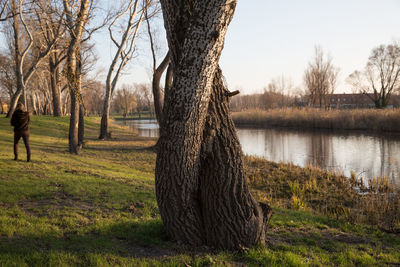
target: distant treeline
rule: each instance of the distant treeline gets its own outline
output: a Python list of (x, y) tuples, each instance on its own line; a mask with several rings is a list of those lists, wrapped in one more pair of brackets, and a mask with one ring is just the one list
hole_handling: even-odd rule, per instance
[(232, 97), (230, 105), (232, 111), (240, 111), (254, 109), (266, 110), (270, 109), (290, 107), (297, 106), (304, 106), (304, 97), (300, 96), (290, 96), (282, 93), (271, 90), (266, 90), (260, 94), (240, 95)]

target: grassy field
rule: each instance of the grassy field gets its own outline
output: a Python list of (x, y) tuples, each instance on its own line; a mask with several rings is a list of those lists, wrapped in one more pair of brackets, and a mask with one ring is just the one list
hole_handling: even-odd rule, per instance
[[(70, 155), (67, 150), (68, 118), (33, 117), (31, 124), (32, 162), (26, 163), (24, 147), (20, 144), (20, 161), (13, 161), (12, 144), (12, 131), (7, 118), (0, 117), (0, 266), (289, 266), (392, 266), (400, 264), (400, 235), (383, 231), (363, 224), (355, 224), (321, 215), (310, 209), (290, 209), (276, 203), (266, 246), (260, 246), (237, 252), (214, 251), (207, 248), (192, 248), (179, 246), (168, 241), (165, 236), (156, 203), (154, 188), (154, 173), (155, 153), (148, 149), (156, 140), (137, 137), (135, 132), (116, 126), (112, 129), (113, 140), (97, 141), (99, 118), (86, 118), (86, 146), (81, 156)], [(259, 168), (260, 162), (247, 159), (254, 194), (261, 200), (271, 196), (266, 185), (257, 178), (266, 175), (267, 169)]]
[(400, 109), (387, 110), (367, 109), (328, 110), (321, 109), (305, 108), (303, 109), (275, 109), (266, 111), (264, 110), (251, 110), (233, 113), (233, 119), (238, 126), (265, 127), (287, 127), (303, 129), (317, 129), (340, 130), (358, 130), (390, 132), (400, 132)]

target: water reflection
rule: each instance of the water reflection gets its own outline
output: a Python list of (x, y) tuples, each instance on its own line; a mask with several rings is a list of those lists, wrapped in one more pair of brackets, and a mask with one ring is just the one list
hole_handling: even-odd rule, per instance
[[(311, 164), (325, 169), (336, 170), (342, 172), (349, 177), (351, 170), (355, 171), (358, 177), (362, 176), (368, 178), (380, 176), (386, 176), (391, 178), (398, 184), (400, 184), (400, 136), (377, 136), (361, 134), (337, 134), (317, 131), (315, 132), (308, 132), (279, 129), (238, 129), (238, 134), (244, 154), (259, 156), (271, 161), (280, 162), (292, 162), (297, 165), (305, 167)], [(139, 136), (154, 137), (158, 136), (158, 126), (155, 120), (123, 121), (123, 125), (128, 125), (133, 129), (139, 130)]]
[(125, 126), (129, 126), (132, 129), (138, 131), (139, 136), (146, 137), (158, 137), (159, 135), (159, 127), (156, 120), (150, 119), (144, 119), (142, 120), (124, 120), (118, 121), (118, 123)]
[(251, 155), (256, 155), (272, 161), (281, 162), (292, 162), (297, 165), (304, 166), (311, 164), (326, 169), (341, 171), (349, 177), (351, 170), (355, 171), (357, 175), (369, 178), (380, 176), (388, 176), (400, 185), (400, 141), (399, 137), (393, 136), (386, 136), (382, 137), (363, 135), (343, 135), (321, 132), (304, 132), (273, 129), (239, 129), (238, 134), (244, 153)]

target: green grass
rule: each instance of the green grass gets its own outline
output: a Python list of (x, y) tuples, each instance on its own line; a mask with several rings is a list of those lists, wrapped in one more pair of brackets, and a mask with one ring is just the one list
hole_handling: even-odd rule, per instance
[(25, 162), (25, 149), (20, 143), (20, 161), (12, 161), (12, 129), (9, 125), (9, 119), (0, 117), (0, 266), (189, 266), (239, 266), (243, 264), (250, 266), (355, 266), (388, 266), (400, 263), (400, 238), (398, 234), (388, 233), (363, 225), (353, 224), (319, 215), (314, 215), (312, 211), (292, 210), (275, 207), (266, 246), (260, 246), (239, 252), (214, 251), (203, 248), (198, 249), (181, 247), (168, 241), (165, 237), (155, 198), (154, 183), (155, 153), (145, 148), (154, 145), (155, 139), (141, 138), (126, 128), (114, 126), (112, 140), (97, 141), (99, 118), (86, 118), (86, 142), (82, 155), (69, 155), (67, 139), (68, 118), (39, 117), (33, 116), (31, 120), (32, 163)]

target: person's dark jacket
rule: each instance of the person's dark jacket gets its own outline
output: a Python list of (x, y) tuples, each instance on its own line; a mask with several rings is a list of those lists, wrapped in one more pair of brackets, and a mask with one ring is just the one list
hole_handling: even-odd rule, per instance
[(21, 110), (17, 109), (13, 114), (11, 120), (11, 125), (14, 126), (14, 132), (24, 132), (29, 130), (29, 123), (30, 121), (29, 112), (25, 112)]

